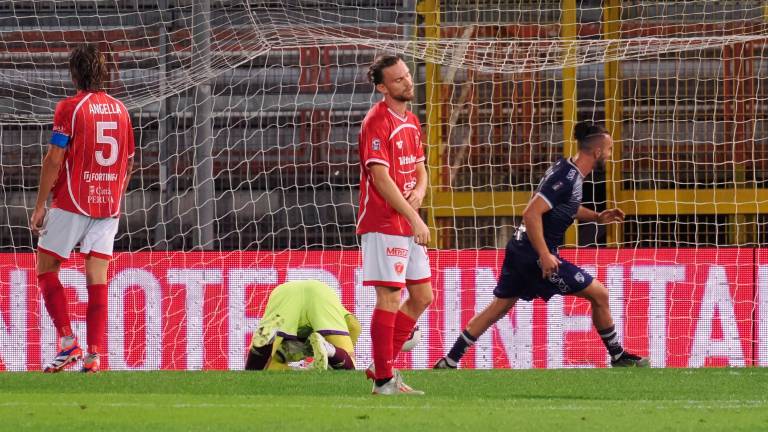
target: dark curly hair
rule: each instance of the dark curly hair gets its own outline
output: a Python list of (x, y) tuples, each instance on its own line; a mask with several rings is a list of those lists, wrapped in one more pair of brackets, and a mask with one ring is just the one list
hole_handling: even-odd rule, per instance
[(375, 86), (383, 82), (383, 70), (394, 65), (403, 60), (401, 56), (397, 54), (393, 55), (389, 54), (385, 54), (376, 57), (370, 66), (367, 75), (370, 82)]
[(582, 150), (591, 149), (593, 141), (591, 138), (603, 135), (608, 134), (607, 130), (603, 126), (595, 124), (589, 121), (584, 121), (575, 125), (574, 130), (574, 138), (577, 140), (579, 149)]
[(100, 51), (96, 45), (87, 43), (79, 45), (72, 50), (69, 57), (69, 69), (77, 90), (96, 91), (103, 90), (109, 75), (106, 58)]

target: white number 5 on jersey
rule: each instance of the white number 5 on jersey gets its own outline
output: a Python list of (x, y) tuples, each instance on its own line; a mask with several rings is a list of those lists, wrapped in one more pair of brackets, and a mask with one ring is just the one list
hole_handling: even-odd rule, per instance
[(104, 134), (105, 131), (113, 130), (117, 130), (117, 122), (104, 122), (100, 121), (96, 123), (96, 129), (97, 135), (96, 140), (97, 144), (105, 144), (109, 145), (108, 158), (105, 158), (103, 150), (96, 150), (95, 155), (96, 161), (103, 166), (111, 166), (118, 160), (118, 142), (116, 138)]

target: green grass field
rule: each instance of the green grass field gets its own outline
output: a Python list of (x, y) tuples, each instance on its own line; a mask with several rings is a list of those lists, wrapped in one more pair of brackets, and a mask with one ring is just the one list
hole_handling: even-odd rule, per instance
[(768, 430), (768, 368), (740, 369), (562, 370), (490, 371), (430, 371), (404, 372), (408, 383), (427, 392), (426, 396), (379, 397), (370, 395), (370, 386), (361, 372), (294, 372), (272, 373), (218, 372), (169, 372), (78, 374), (0, 373), (0, 430), (211, 430), (224, 431), (375, 430), (396, 431), (513, 430), (558, 431), (596, 430), (637, 431)]

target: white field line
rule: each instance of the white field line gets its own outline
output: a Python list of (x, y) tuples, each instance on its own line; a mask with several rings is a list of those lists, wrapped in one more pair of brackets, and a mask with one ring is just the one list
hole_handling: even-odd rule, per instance
[[(221, 409), (225, 408), (244, 409), (275, 409), (279, 408), (300, 409), (306, 409), (306, 404), (288, 404), (280, 403), (266, 404), (262, 401), (255, 401), (251, 404), (245, 403), (183, 403), (171, 404), (136, 402), (86, 402), (82, 403), (72, 402), (17, 402), (0, 402), (0, 408), (47, 407), (79, 408), (84, 405), (90, 408), (141, 408), (145, 409), (160, 408), (189, 409)], [(691, 400), (669, 401), (647, 400), (624, 400), (615, 402), (647, 405), (651, 408), (662, 409), (691, 409), (726, 410), (768, 407), (768, 400), (764, 399), (756, 400)], [(589, 411), (610, 409), (610, 401), (589, 401), (600, 403), (606, 407), (586, 406), (573, 404), (532, 406), (527, 404), (516, 404), (508, 402), (498, 408), (505, 411), (518, 409), (529, 411)], [(350, 404), (333, 404), (325, 406), (340, 409), (393, 410), (422, 410), (426, 409), (445, 410), (446, 406), (424, 405), (403, 406), (399, 405), (374, 405), (362, 400), (360, 405)], [(408, 399), (421, 399), (423, 398), (404, 396)], [(542, 404), (554, 402), (542, 400)]]

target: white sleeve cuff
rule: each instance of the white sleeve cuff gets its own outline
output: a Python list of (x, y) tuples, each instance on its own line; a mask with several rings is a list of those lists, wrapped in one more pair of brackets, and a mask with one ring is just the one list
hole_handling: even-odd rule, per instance
[(385, 166), (389, 168), (390, 166), (389, 162), (385, 160), (381, 159), (372, 158), (365, 161), (365, 165), (366, 167), (370, 165), (371, 164), (380, 164)]
[(538, 193), (537, 191), (536, 196), (537, 196), (541, 197), (546, 203), (549, 207), (551, 210), (553, 207), (553, 206), (549, 199), (544, 195), (542, 193)]

